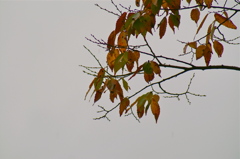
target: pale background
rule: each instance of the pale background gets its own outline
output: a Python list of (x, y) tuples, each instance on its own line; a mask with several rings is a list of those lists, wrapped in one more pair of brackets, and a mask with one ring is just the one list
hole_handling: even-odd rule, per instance
[[(211, 71), (198, 71), (193, 81), (191, 89), (194, 93), (206, 94), (208, 97), (202, 98), (190, 96), (192, 104), (188, 104), (185, 98), (181, 98), (181, 100), (161, 98), (161, 114), (157, 125), (151, 113), (147, 116), (142, 118), (140, 124), (132, 117), (119, 117), (118, 110), (109, 115), (111, 123), (104, 119), (99, 121), (92, 120), (100, 115), (96, 113), (98, 104), (114, 107), (106, 98), (93, 106), (92, 101), (84, 100), (84, 96), (92, 77), (83, 73), (80, 64), (91, 66), (97, 66), (96, 62), (82, 46), (86, 45), (104, 63), (106, 52), (89, 42), (85, 40), (85, 36), (89, 37), (93, 34), (106, 40), (109, 34), (113, 30), (116, 17), (98, 9), (93, 1), (56, 1), (41, 2), (21, 1), (0, 1), (0, 159), (97, 159), (102, 158), (111, 159), (134, 158), (138, 159), (153, 158), (174, 159), (178, 158), (193, 159), (209, 158), (214, 159), (240, 159), (239, 138), (239, 84), (239, 72), (219, 70)], [(169, 28), (169, 36), (162, 40), (152, 40), (153, 47), (177, 57), (182, 47), (176, 40)], [(239, 65), (239, 46), (226, 47), (223, 57), (219, 60), (215, 54), (211, 64), (218, 64)], [(172, 91), (180, 91), (185, 89), (193, 71), (165, 85)], [(180, 40), (191, 40), (185, 35), (196, 32), (189, 25), (195, 26), (194, 22), (183, 21), (183, 29), (188, 32), (180, 32), (176, 34)], [(109, 1), (97, 1), (100, 5), (115, 10)], [(235, 31), (229, 33), (230, 38), (239, 33)], [(203, 59), (198, 61), (199, 65), (204, 65)], [(163, 71), (163, 76), (168, 74)], [(240, 21), (235, 19), (236, 23)]]

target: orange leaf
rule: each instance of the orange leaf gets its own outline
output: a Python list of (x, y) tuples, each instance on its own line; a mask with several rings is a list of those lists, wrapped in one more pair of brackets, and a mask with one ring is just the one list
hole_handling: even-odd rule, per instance
[(127, 42), (127, 35), (125, 31), (122, 31), (118, 37), (118, 45), (119, 49), (122, 53), (125, 52), (128, 45)]
[(207, 34), (206, 37), (206, 44), (209, 43), (210, 38), (212, 34), (213, 28), (212, 30), (213, 25), (211, 23), (208, 28)]
[(196, 52), (196, 60), (200, 59), (204, 54), (204, 51), (206, 47), (205, 45), (201, 45), (197, 47)]
[(226, 27), (233, 29), (237, 29), (237, 26), (234, 24), (233, 23), (230, 19), (226, 18), (221, 15), (217, 13), (215, 13), (214, 17), (215, 15), (215, 20), (218, 21), (218, 22)]
[(154, 79), (154, 73), (148, 74), (144, 72), (144, 78), (147, 83), (148, 83)]
[(208, 15), (209, 14), (206, 14), (199, 26), (196, 33), (197, 35), (199, 31), (202, 27)]
[(125, 111), (128, 105), (129, 107), (130, 102), (128, 98), (124, 98), (120, 103), (119, 110), (120, 117), (124, 111), (124, 109)]
[[(155, 98), (157, 97), (154, 98), (153, 96), (152, 100), (151, 105), (152, 114), (154, 115), (156, 122), (157, 123), (158, 118), (160, 114), (160, 107), (158, 103)], [(157, 95), (152, 95), (155, 96), (159, 96)]]
[(105, 69), (103, 68), (101, 68), (98, 73), (97, 77), (99, 78), (103, 78), (105, 74)]
[(197, 23), (199, 19), (200, 15), (200, 12), (198, 8), (193, 9), (191, 10), (191, 14), (190, 15), (192, 20), (196, 22), (194, 23)]
[(164, 17), (160, 23), (159, 26), (160, 26), (159, 29), (159, 33), (160, 39), (163, 37), (166, 31), (167, 21), (166, 17)]
[(213, 0), (204, 0), (206, 5), (207, 5), (208, 8), (212, 8), (211, 7)]
[(122, 14), (119, 18), (116, 23), (115, 32), (115, 34), (119, 33), (124, 24), (126, 16), (127, 13), (126, 12), (122, 13)]
[(221, 57), (224, 49), (223, 45), (218, 41), (216, 39), (213, 43), (213, 46), (215, 51), (218, 55), (218, 57)]
[(111, 32), (108, 38), (107, 47), (109, 51), (112, 47), (114, 47), (116, 35), (115, 30)]
[(159, 75), (160, 76), (161, 71), (159, 65), (154, 61), (149, 62), (151, 63), (151, 67), (152, 67), (154, 73)]

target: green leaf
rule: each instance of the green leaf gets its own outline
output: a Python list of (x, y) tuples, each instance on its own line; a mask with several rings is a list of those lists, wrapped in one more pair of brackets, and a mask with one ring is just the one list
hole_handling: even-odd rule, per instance
[(123, 77), (122, 80), (123, 86), (126, 91), (128, 91), (129, 87), (130, 88), (127, 82)]
[(172, 14), (171, 12), (170, 17), (171, 21), (173, 22), (174, 26), (179, 27), (180, 23), (180, 18), (181, 18), (179, 14)]
[(114, 65), (114, 69), (115, 75), (119, 69), (123, 68), (125, 64), (126, 64), (128, 60), (127, 61), (128, 57), (128, 53), (126, 52), (125, 52), (121, 54), (116, 58)]
[(145, 62), (143, 65), (143, 67), (144, 73), (148, 74), (152, 74), (153, 72), (153, 68), (152, 70), (151, 63), (149, 62)]

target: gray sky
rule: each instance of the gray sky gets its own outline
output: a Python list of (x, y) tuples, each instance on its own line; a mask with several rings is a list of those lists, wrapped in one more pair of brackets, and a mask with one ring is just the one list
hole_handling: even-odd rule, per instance
[[(114, 106), (106, 98), (92, 106), (92, 101), (84, 100), (85, 93), (92, 78), (82, 72), (82, 68), (77, 65), (87, 65), (97, 66), (96, 62), (82, 46), (86, 45), (104, 63), (106, 52), (85, 40), (85, 36), (89, 37), (93, 34), (100, 38), (107, 39), (108, 35), (114, 28), (116, 17), (98, 9), (92, 1), (51, 2), (11, 1), (0, 1), (0, 159), (77, 159), (81, 158), (88, 159), (106, 158), (111, 159), (133, 158), (139, 159), (152, 158), (177, 159), (175, 158), (196, 159), (208, 158), (215, 159), (240, 159), (239, 138), (239, 96), (239, 72), (219, 70), (211, 71), (198, 71), (193, 81), (191, 89), (194, 93), (206, 94), (208, 97), (202, 98), (190, 96), (192, 104), (188, 104), (185, 98), (181, 98), (181, 100), (161, 98), (160, 102), (161, 108), (161, 114), (157, 125), (151, 113), (142, 118), (140, 124), (132, 117), (119, 117), (117, 110), (110, 115), (111, 123), (106, 120), (95, 121), (91, 119), (99, 116), (97, 104), (105, 105), (109, 107)], [(153, 48), (177, 57), (176, 49), (181, 50), (183, 46), (176, 42), (172, 33), (169, 28), (169, 36), (162, 40), (152, 38)], [(216, 55), (210, 64), (218, 64), (239, 65), (239, 46), (226, 47), (222, 58), (218, 59)], [(165, 85), (170, 90), (183, 90), (193, 73), (189, 73)], [(194, 22), (186, 21), (183, 25), (183, 29), (195, 27)], [(181, 32), (175, 34), (182, 40), (189, 40), (189, 36)], [(103, 6), (112, 8), (111, 2), (98, 2)], [(237, 32), (229, 32), (230, 37), (235, 36)], [(196, 62), (200, 65), (204, 65), (203, 59)], [(194, 28), (187, 33), (195, 32)], [(162, 75), (168, 75), (167, 70)], [(135, 88), (139, 87), (140, 83)]]

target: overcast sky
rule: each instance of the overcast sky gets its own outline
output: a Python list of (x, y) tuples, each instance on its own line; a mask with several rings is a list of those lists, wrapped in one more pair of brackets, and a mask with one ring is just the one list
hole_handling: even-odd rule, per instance
[[(86, 45), (104, 63), (106, 52), (84, 39), (92, 34), (106, 40), (109, 34), (114, 28), (116, 17), (98, 9), (92, 1), (56, 1), (41, 2), (23, 1), (0, 1), (0, 159), (98, 159), (102, 158), (111, 159), (135, 158), (140, 159), (153, 158), (174, 159), (178, 158), (193, 159), (209, 159), (240, 159), (239, 136), (239, 112), (240, 98), (239, 89), (239, 72), (225, 70), (201, 71), (196, 72), (191, 88), (192, 92), (208, 95), (204, 98), (190, 96), (191, 106), (183, 96), (180, 101), (161, 97), (160, 103), (161, 107), (161, 114), (157, 125), (151, 113), (143, 117), (140, 124), (132, 117), (119, 117), (118, 110), (109, 115), (111, 123), (104, 119), (97, 121), (92, 119), (99, 116), (97, 105), (92, 106), (93, 102), (88, 100), (84, 101), (84, 96), (92, 77), (83, 73), (80, 64), (90, 66), (97, 66), (97, 63), (82, 45)], [(161, 41), (157, 38), (151, 41), (153, 48), (177, 57), (177, 51), (182, 49), (182, 45), (178, 43), (169, 28), (169, 36)], [(223, 64), (239, 66), (239, 46), (226, 46), (223, 56), (220, 60), (215, 54), (211, 64)], [(166, 84), (167, 88), (174, 91), (185, 87), (192, 76), (192, 72), (175, 80), (171, 83)], [(183, 32), (177, 33), (178, 39), (189, 40), (187, 34), (194, 33), (194, 22), (183, 21)], [(108, 107), (115, 106), (103, 98), (99, 103)], [(112, 8), (110, 1), (98, 1), (102, 6)], [(233, 37), (240, 32), (230, 31), (228, 37)], [(203, 59), (196, 62), (201, 65), (205, 65)], [(169, 74), (163, 72), (163, 76)], [(139, 82), (137, 89), (141, 86)]]

